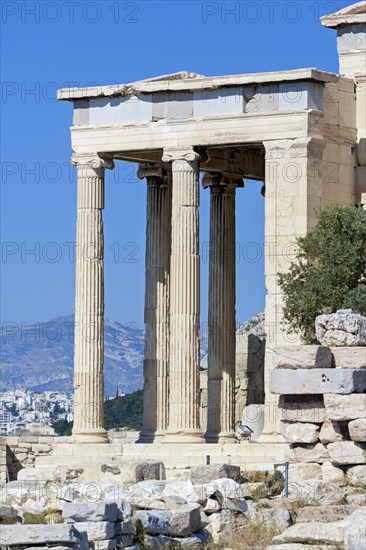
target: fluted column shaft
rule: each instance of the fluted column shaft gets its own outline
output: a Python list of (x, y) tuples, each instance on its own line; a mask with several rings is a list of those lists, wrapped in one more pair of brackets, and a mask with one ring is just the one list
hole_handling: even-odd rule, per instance
[(198, 155), (193, 149), (183, 150), (164, 151), (163, 161), (172, 160), (172, 176), (173, 180), (172, 201), (171, 269), (170, 288), (170, 353), (169, 394), (170, 400), (168, 434), (167, 441), (187, 442), (192, 441), (202, 441), (199, 418), (199, 371), (200, 353), (199, 336), (200, 308), (199, 223), (199, 178)]
[(204, 186), (210, 186), (210, 233), (209, 276), (208, 345), (208, 392), (206, 441), (214, 442), (234, 439), (235, 421), (235, 294), (236, 269), (235, 240), (235, 202), (236, 184), (222, 180), (218, 177), (208, 175), (204, 179)]
[(89, 160), (74, 160), (78, 170), (76, 273), (75, 298), (75, 333), (74, 356), (74, 416), (73, 435), (76, 442), (107, 442), (107, 434), (103, 427), (104, 419), (104, 385), (103, 376), (104, 354), (104, 245), (102, 211), (104, 207), (104, 172), (105, 164), (100, 158)]
[(171, 237), (171, 212), (172, 194), (171, 177), (163, 174), (161, 168), (156, 165), (140, 165), (138, 175), (141, 179), (147, 177), (147, 207), (145, 271), (145, 315), (144, 385), (143, 402), (143, 427), (139, 438), (146, 442), (163, 435), (167, 428), (169, 403), (168, 398), (169, 329), (169, 289), (170, 267)]

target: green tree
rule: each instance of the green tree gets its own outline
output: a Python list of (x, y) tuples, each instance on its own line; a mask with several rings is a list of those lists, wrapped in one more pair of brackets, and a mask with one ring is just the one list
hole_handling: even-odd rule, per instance
[(105, 401), (104, 407), (105, 421), (105, 428), (109, 429), (122, 427), (126, 427), (130, 429), (141, 430), (142, 426), (142, 418), (143, 396), (142, 390), (134, 391), (136, 392)]
[(53, 423), (52, 426), (54, 429), (57, 435), (62, 436), (67, 436), (71, 435), (72, 432), (73, 422), (68, 422), (65, 417), (65, 419), (60, 419)]
[(301, 335), (305, 343), (316, 343), (314, 324), (315, 318), (326, 309), (333, 312), (343, 307), (351, 307), (354, 311), (366, 315), (366, 211), (352, 206), (338, 206), (334, 205), (318, 211), (317, 215), (318, 221), (314, 228), (310, 229), (306, 236), (297, 239), (298, 248), (295, 260), (291, 264), (288, 272), (278, 275), (278, 281), (285, 298), (284, 321), (286, 328)]

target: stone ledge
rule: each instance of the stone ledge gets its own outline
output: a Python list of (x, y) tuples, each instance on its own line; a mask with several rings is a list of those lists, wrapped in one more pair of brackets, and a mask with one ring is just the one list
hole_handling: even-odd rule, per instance
[(277, 394), (303, 395), (306, 394), (323, 394), (327, 393), (342, 394), (361, 393), (366, 390), (366, 370), (348, 369), (300, 369), (296, 370), (286, 369), (273, 369), (270, 373), (270, 392)]

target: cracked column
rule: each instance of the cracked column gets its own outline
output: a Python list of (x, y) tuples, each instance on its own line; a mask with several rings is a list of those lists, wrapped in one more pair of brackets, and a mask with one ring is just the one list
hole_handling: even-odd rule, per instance
[(200, 316), (199, 215), (199, 155), (192, 147), (186, 148), (171, 147), (164, 150), (163, 162), (172, 162), (172, 224), (171, 247), (170, 304), (170, 353), (169, 376), (169, 421), (166, 442), (203, 442), (199, 419), (199, 394), (200, 334), (199, 328)]
[(236, 257), (235, 218), (235, 200), (236, 188), (243, 185), (243, 181), (223, 178), (221, 174), (206, 174), (203, 180), (204, 188), (210, 187), (210, 220), (209, 275), (208, 346), (208, 391), (207, 414), (207, 430), (205, 437), (207, 442), (235, 442), (235, 356), (236, 334), (235, 298), (236, 290)]
[(164, 435), (167, 428), (169, 403), (168, 394), (169, 332), (169, 284), (170, 274), (172, 187), (170, 175), (164, 175), (161, 167), (156, 164), (140, 164), (137, 175), (140, 179), (147, 178), (147, 221), (146, 225), (145, 290), (145, 315), (144, 385), (143, 400), (143, 426), (140, 436), (140, 441), (149, 442)]
[(108, 443), (107, 433), (104, 429), (104, 383), (103, 376), (104, 354), (104, 245), (102, 211), (104, 207), (104, 168), (113, 168), (113, 161), (101, 159), (97, 156), (89, 157), (74, 156), (72, 161), (77, 167), (78, 174), (77, 219), (77, 236), (75, 302), (74, 384), (74, 419), (73, 434), (75, 442), (86, 443)]

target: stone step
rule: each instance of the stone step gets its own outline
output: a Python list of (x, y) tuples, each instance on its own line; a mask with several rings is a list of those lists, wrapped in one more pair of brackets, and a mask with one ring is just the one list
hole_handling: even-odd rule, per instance
[[(64, 457), (42, 456), (37, 458), (35, 464), (35, 468), (47, 468), (60, 466), (63, 467), (76, 468), (86, 466), (93, 466), (106, 464), (118, 466), (136, 460), (148, 460), (150, 457), (138, 455), (132, 456), (120, 457), (117, 460), (112, 457), (97, 457), (93, 460), (81, 460), (80, 457)], [(261, 456), (239, 457), (220, 457), (210, 457), (211, 464), (220, 463), (237, 464), (241, 466), (245, 466), (250, 463), (254, 464), (263, 463), (268, 463), (270, 464), (284, 462), (284, 457), (280, 456), (271, 461), (269, 456)], [(162, 455), (158, 456), (154, 455), (154, 459), (160, 460), (169, 468), (184, 468), (196, 465), (206, 464), (206, 456), (172, 456)]]
[(55, 444), (52, 457), (75, 457), (79, 460), (85, 460), (87, 462), (94, 462), (96, 457), (99, 462), (114, 457), (135, 457), (141, 459), (161, 459), (161, 457), (173, 457), (177, 460), (184, 451), (184, 457), (198, 457), (201, 461), (206, 462), (206, 456), (208, 455), (213, 458), (220, 458), (217, 462), (227, 462), (228, 457), (235, 459), (249, 459), (254, 462), (257, 461), (256, 457), (266, 457), (273, 461), (280, 460), (284, 453), (288, 448), (288, 444), (280, 442), (273, 443), (243, 442), (239, 444), (179, 443), (152, 443), (102, 444)]
[(121, 456), (123, 453), (123, 444), (113, 444), (109, 443), (103, 444), (88, 444), (84, 443), (80, 444), (64, 443), (55, 443), (53, 450), (53, 456), (74, 456), (83, 457), (91, 455), (99, 454), (101, 455), (106, 454), (114, 456)]
[(170, 443), (125, 445), (123, 448), (123, 457), (130, 457), (135, 456), (148, 458), (152, 456), (157, 459), (161, 459), (161, 457), (171, 457), (179, 461), (184, 451), (184, 457), (199, 458), (201, 463), (205, 462), (208, 455), (217, 462), (227, 462), (231, 457), (233, 464), (235, 460), (249, 460), (255, 462), (260, 458), (267, 457), (267, 461), (270, 460), (274, 461), (282, 459), (285, 452), (289, 447), (287, 443), (278, 443), (274, 444), (253, 442), (245, 442), (238, 444), (176, 444)]
[[(104, 453), (102, 454), (98, 454), (79, 456), (72, 455), (68, 456), (56, 455), (41, 455), (36, 458), (35, 462), (36, 466), (49, 465), (63, 465), (72, 467), (76, 467), (80, 464), (94, 464), (113, 463), (117, 460), (121, 461), (124, 457), (116, 455), (112, 453)], [(126, 457), (125, 460), (131, 460), (131, 457)]]

